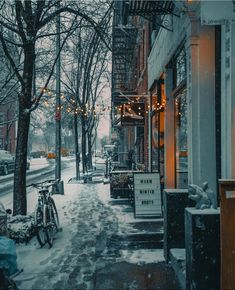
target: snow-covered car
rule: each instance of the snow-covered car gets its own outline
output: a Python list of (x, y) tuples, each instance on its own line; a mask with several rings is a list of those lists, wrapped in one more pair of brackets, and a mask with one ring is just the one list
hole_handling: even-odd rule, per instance
[[(10, 173), (14, 172), (15, 163), (15, 159), (14, 155), (10, 154), (8, 151), (4, 150), (0, 150), (0, 174), (6, 175)], [(29, 170), (30, 168), (30, 163), (29, 159), (27, 159), (26, 170)]]
[(15, 161), (14, 156), (9, 153), (8, 151), (4, 150), (0, 150), (0, 173), (6, 175), (9, 173), (14, 171), (14, 167)]
[(46, 157), (46, 152), (44, 151), (32, 151), (31, 153), (30, 151), (29, 157), (32, 158), (37, 158)]

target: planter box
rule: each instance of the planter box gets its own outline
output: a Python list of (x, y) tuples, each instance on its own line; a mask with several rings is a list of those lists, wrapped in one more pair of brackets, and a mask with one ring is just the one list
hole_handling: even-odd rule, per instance
[(117, 171), (112, 171), (110, 174), (110, 194), (111, 198), (115, 198), (119, 197), (124, 198), (129, 198), (132, 196), (133, 192), (131, 188), (130, 189), (130, 185), (133, 181), (133, 171), (125, 171), (119, 170)]
[(185, 213), (185, 236), (186, 258), (186, 290), (220, 290), (220, 214), (219, 210), (212, 209), (198, 210), (194, 208), (186, 208)]
[(169, 254), (171, 248), (185, 248), (185, 239), (184, 218), (184, 214), (185, 208), (191, 205), (194, 202), (188, 199), (188, 190), (184, 189), (165, 189), (163, 192), (163, 200), (164, 222), (164, 256), (167, 262), (170, 260)]

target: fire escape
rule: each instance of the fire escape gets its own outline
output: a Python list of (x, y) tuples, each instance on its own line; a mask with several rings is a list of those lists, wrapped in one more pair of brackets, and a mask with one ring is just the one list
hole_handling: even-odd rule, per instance
[(113, 121), (117, 123), (117, 119), (113, 115), (117, 116), (118, 112), (117, 106), (127, 101), (126, 96), (135, 94), (134, 90), (136, 85), (136, 77), (134, 73), (135, 67), (136, 66), (134, 54), (135, 46), (136, 45), (137, 29), (129, 23), (128, 25), (123, 26), (123, 17), (122, 13), (123, 7), (123, 2), (116, 0), (114, 2), (113, 34), (112, 51), (112, 94), (113, 116)]
[(114, 13), (113, 22), (112, 49), (112, 127), (117, 129), (130, 125), (140, 127), (144, 125), (145, 105), (145, 101), (143, 97), (137, 94), (136, 88), (139, 80), (138, 69), (138, 58), (140, 57), (137, 52), (138, 42), (138, 29), (141, 27), (136, 27), (136, 18), (139, 16), (149, 21), (155, 38), (160, 28), (166, 29), (170, 31), (173, 29), (171, 20), (173, 15), (177, 16), (174, 11), (175, 10), (173, 1), (156, 1), (152, 0), (148, 1), (140, 0), (113, 0)]
[(136, 48), (137, 44), (138, 30), (133, 23), (134, 16), (140, 16), (146, 19), (151, 23), (153, 32), (155, 37), (160, 27), (168, 30), (172, 30), (172, 23), (167, 16), (172, 15), (176, 15), (174, 11), (175, 10), (173, 1), (166, 1), (162, 0), (157, 1), (151, 0), (147, 1), (143, 0), (113, 0), (114, 7), (112, 56), (112, 105), (113, 109), (112, 120), (114, 126), (119, 123), (123, 110), (120, 106), (120, 104), (133, 102), (137, 99), (133, 97), (136, 95), (136, 85), (138, 81), (137, 76), (137, 65), (138, 55), (136, 55)]
[(143, 17), (150, 21), (156, 20), (152, 18), (158, 18), (157, 25), (166, 29), (170, 29), (168, 28), (170, 27), (164, 26), (164, 22), (163, 19), (167, 15), (173, 15), (178, 16), (174, 11), (175, 9), (173, 1), (165, 0), (124, 0), (123, 3), (123, 11), (122, 9), (123, 17), (123, 23), (124, 25), (128, 23), (128, 17), (138, 15)]

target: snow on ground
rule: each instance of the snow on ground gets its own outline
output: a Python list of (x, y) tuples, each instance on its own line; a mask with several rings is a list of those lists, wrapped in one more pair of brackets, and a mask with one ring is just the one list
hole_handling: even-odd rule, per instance
[(30, 164), (30, 170), (35, 170), (40, 169), (46, 167), (50, 164), (47, 158), (41, 157), (43, 158), (32, 158), (29, 160)]
[[(124, 205), (110, 205), (109, 184), (98, 183), (96, 184), (67, 184), (68, 180), (75, 175), (75, 167), (72, 166), (66, 169), (62, 175), (64, 182), (65, 195), (53, 195), (59, 214), (62, 232), (57, 233), (53, 246), (50, 250), (47, 246), (40, 248), (35, 237), (30, 241), (28, 245), (21, 244), (17, 244), (18, 266), (24, 270), (16, 279), (20, 289), (47, 289), (54, 288), (67, 289), (68, 285), (72, 288), (81, 289), (79, 288), (92, 289), (92, 285), (95, 271), (109, 262), (126, 261), (130, 263), (142, 265), (146, 263), (156, 263), (164, 260), (162, 250), (155, 249), (151, 250), (120, 251), (117, 257), (107, 251), (105, 242), (114, 234), (126, 234), (137, 231), (132, 228), (131, 223), (136, 221), (133, 212), (130, 211), (130, 206), (126, 206), (126, 211), (122, 211)], [(28, 210), (31, 214), (35, 207), (37, 199), (37, 191), (31, 190), (28, 195)]]
[[(114, 200), (114, 205), (112, 203), (112, 208), (116, 215), (118, 219), (119, 227), (119, 234), (125, 234), (138, 232), (138, 230), (132, 227), (133, 223), (144, 222), (153, 222), (157, 220), (160, 221), (160, 219), (156, 219), (150, 218), (152, 219), (144, 218), (140, 218), (136, 219), (134, 216), (134, 211), (131, 205), (124, 204), (120, 206), (121, 205), (115, 204), (116, 201), (118, 204), (118, 200)], [(105, 187), (102, 183), (97, 185), (97, 190), (99, 197), (105, 204), (110, 205), (111, 201), (110, 196), (109, 184), (105, 185)], [(103, 188), (107, 188), (104, 191)]]
[[(42, 158), (32, 158), (29, 160), (30, 164), (30, 170), (35, 170), (43, 168), (49, 166), (50, 164), (54, 164), (55, 160), (53, 159), (48, 159), (44, 157), (40, 157)], [(73, 161), (75, 160), (74, 156), (70, 156), (66, 157), (61, 157), (61, 161)]]
[(130, 263), (135, 264), (142, 265), (148, 263), (155, 263), (165, 261), (162, 249), (148, 249), (140, 250), (142, 249), (138, 250), (133, 250), (135, 251), (127, 250), (121, 250), (122, 259)]

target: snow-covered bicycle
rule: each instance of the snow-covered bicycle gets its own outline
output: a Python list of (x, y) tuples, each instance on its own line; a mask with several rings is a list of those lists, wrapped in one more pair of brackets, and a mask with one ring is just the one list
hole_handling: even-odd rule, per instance
[(52, 247), (55, 234), (57, 232), (60, 230), (58, 211), (57, 211), (55, 203), (52, 197), (52, 195), (58, 183), (58, 180), (48, 180), (43, 182), (37, 183), (32, 183), (26, 187), (35, 187), (38, 191), (38, 201), (35, 210), (35, 225), (37, 229), (36, 235), (39, 243), (42, 248), (47, 242), (50, 248)]

